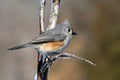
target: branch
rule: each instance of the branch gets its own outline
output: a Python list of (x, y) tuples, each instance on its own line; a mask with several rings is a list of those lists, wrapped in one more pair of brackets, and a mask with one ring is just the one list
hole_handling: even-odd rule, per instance
[[(40, 0), (40, 4), (39, 13), (39, 23), (40, 33), (39, 34), (43, 33), (45, 31), (44, 28), (44, 11), (46, 0)], [(44, 57), (41, 55), (40, 54), (38, 51), (38, 57), (37, 55), (38, 60), (37, 73), (35, 76), (35, 80), (42, 80), (42, 79), (41, 75), (38, 75), (39, 71), (38, 72), (39, 69), (40, 62), (42, 66), (43, 63), (42, 58)], [(41, 57), (41, 61), (40, 59)], [(37, 77), (37, 78), (36, 79), (36, 77)]]
[[(40, 67), (39, 70), (39, 74), (46, 74), (46, 70), (48, 72), (50, 68), (53, 63), (60, 60), (67, 59), (75, 58), (86, 62), (94, 66), (96, 66), (96, 64), (95, 64), (91, 61), (87, 59), (80, 57), (77, 56), (73, 54), (66, 53), (56, 56), (52, 59), (51, 58), (47, 61), (41, 66), (38, 67)], [(42, 80), (46, 80), (48, 79), (44, 79)]]
[(48, 76), (48, 73), (50, 69), (50, 67), (46, 67), (45, 71), (43, 72), (40, 70), (43, 68), (43, 64), (44, 66), (47, 62), (47, 60), (43, 63), (41, 63), (41, 59), (38, 64), (38, 75), (40, 76), (40, 80), (47, 80)]
[(47, 29), (48, 30), (55, 28), (56, 25), (59, 17), (59, 12), (60, 4), (60, 0), (51, 0), (51, 7), (49, 21), (49, 25)]
[(68, 59), (75, 58), (86, 62), (94, 66), (96, 66), (96, 64), (95, 64), (91, 61), (87, 59), (80, 57), (77, 56), (73, 54), (68, 53), (64, 53), (64, 54), (57, 56), (56, 60), (54, 61), (57, 61), (63, 59)]
[(64, 59), (68, 59), (75, 58), (86, 62), (94, 66), (96, 66), (96, 64), (95, 64), (91, 61), (87, 59), (80, 57), (77, 56), (73, 54), (67, 53), (66, 53), (56, 56), (53, 60), (52, 58), (52, 62), (51, 60), (52, 64), (57, 61), (60, 60)]
[(44, 28), (44, 11), (46, 0), (40, 0), (40, 4), (39, 13), (39, 24), (40, 30), (40, 34), (45, 31)]

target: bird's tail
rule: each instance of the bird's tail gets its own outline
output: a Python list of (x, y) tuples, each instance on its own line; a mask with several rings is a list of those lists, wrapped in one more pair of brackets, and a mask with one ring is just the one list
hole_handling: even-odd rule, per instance
[(31, 45), (27, 43), (28, 44), (24, 44), (17, 46), (7, 49), (8, 50), (15, 50), (23, 48), (28, 47)]

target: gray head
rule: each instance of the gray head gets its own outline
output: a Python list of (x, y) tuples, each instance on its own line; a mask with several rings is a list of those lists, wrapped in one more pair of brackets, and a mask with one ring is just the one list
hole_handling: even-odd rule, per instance
[(61, 24), (62, 28), (62, 32), (67, 36), (72, 37), (72, 35), (76, 35), (77, 33), (74, 32), (71, 26), (69, 21), (67, 20), (66, 20)]

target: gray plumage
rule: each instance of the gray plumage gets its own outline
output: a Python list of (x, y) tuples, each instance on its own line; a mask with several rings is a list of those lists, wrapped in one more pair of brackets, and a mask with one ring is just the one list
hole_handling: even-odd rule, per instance
[[(24, 44), (7, 49), (10, 50), (15, 50), (23, 48), (32, 46), (33, 45), (41, 44), (49, 42), (61, 41), (65, 39), (67, 37), (63, 34), (61, 34), (61, 29), (59, 28), (63, 28), (62, 27), (58, 27), (56, 28), (51, 30), (47, 31), (46, 32), (41, 34), (40, 36), (25, 44)], [(55, 29), (58, 29), (58, 30), (57, 33)]]
[(56, 28), (49, 30), (43, 33), (39, 36), (31, 41), (25, 44), (24, 44), (7, 49), (10, 50), (15, 50), (27, 47), (31, 47), (38, 44), (40, 45), (41, 44), (49, 42), (61, 41), (65, 40), (67, 36), (71, 37), (72, 35), (73, 34), (69, 35), (66, 34), (69, 34), (65, 31), (68, 27), (68, 29), (71, 29), (70, 23), (68, 21), (64, 21), (64, 23), (56, 26)]

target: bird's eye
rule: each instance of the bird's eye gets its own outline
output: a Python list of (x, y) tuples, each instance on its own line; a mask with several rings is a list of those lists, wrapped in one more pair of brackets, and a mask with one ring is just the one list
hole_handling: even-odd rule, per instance
[(68, 29), (68, 32), (71, 32), (71, 29)]
[(72, 33), (72, 29), (70, 28), (67, 29), (68, 33), (72, 34), (70, 33)]

